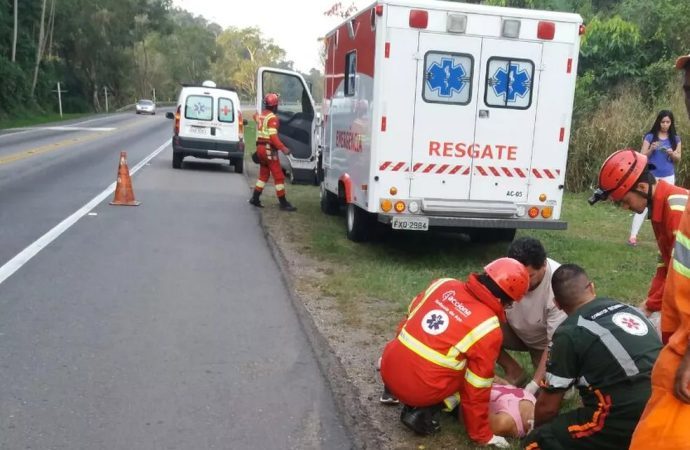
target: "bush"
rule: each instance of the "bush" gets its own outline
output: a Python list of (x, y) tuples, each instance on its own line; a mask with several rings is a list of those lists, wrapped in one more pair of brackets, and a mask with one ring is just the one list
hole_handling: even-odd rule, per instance
[(31, 77), (22, 70), (17, 64), (13, 63), (6, 59), (0, 57), (0, 79), (3, 83), (3, 87), (0, 90), (0, 108), (8, 113), (13, 113), (18, 108), (24, 109), (29, 101), (30, 85), (30, 81)]

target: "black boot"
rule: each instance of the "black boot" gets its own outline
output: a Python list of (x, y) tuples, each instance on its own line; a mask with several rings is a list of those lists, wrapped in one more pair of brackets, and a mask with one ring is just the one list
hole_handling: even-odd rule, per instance
[(430, 435), (440, 430), (440, 418), (441, 406), (437, 405), (429, 407), (425, 407), (421, 408), (404, 405), (401, 414), (400, 419), (403, 424), (418, 434), (423, 435)]
[(263, 207), (263, 206), (260, 200), (261, 191), (255, 190), (254, 189), (251, 199), (248, 200), (248, 202), (256, 207), (260, 207), (259, 208)]
[(297, 208), (292, 205), (288, 202), (284, 196), (283, 197), (279, 197), (280, 207), (281, 210), (286, 211), (292, 212), (297, 210)]

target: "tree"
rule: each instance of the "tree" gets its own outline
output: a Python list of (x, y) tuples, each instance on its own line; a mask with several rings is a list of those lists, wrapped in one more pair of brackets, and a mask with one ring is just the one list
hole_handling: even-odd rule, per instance
[(45, 15), (47, 0), (43, 0), (42, 4), (40, 24), (39, 26), (40, 28), (37, 47), (36, 52), (36, 63), (35, 63), (33, 79), (30, 92), (31, 97), (34, 97), (36, 85), (38, 77), (39, 67), (41, 62), (43, 50), (45, 46)]
[(13, 63), (16, 62), (16, 49), (18, 29), (18, 0), (14, 0), (13, 7), (14, 24), (13, 33), (12, 51), (11, 60)]

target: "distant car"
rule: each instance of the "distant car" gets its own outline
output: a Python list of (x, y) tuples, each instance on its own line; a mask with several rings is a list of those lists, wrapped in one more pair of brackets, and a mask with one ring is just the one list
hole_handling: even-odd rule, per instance
[(136, 114), (149, 114), (156, 115), (156, 106), (154, 102), (150, 100), (146, 99), (142, 99), (137, 102), (135, 106)]

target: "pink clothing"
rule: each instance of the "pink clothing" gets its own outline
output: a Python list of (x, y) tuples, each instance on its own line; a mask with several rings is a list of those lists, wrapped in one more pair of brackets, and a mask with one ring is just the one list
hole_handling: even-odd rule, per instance
[(524, 400), (529, 401), (535, 404), (536, 400), (535, 396), (526, 390), (510, 385), (502, 385), (494, 384), (491, 389), (489, 409), (490, 414), (494, 414), (503, 412), (511, 416), (515, 422), (517, 427), (519, 437), (524, 437), (526, 433), (526, 424), (523, 424), (519, 408), (519, 401)]

